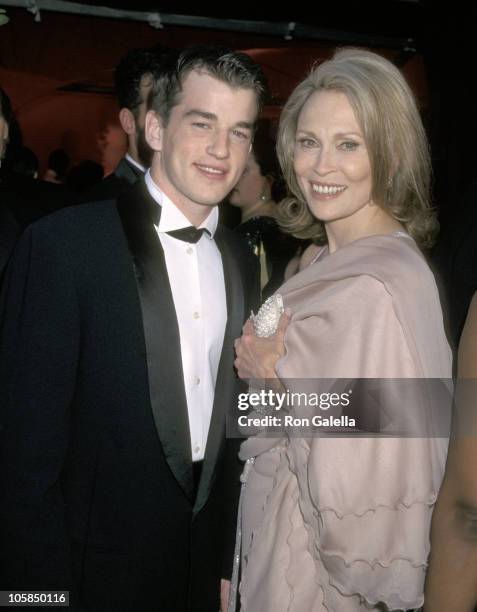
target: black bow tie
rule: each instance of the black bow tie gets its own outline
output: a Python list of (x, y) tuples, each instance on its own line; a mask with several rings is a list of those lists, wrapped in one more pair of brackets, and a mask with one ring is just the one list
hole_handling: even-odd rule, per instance
[(182, 228), (166, 232), (169, 235), (177, 239), (190, 243), (196, 243), (201, 239), (202, 234), (206, 232), (210, 236), (210, 231), (205, 228), (197, 228), (193, 226), (189, 226)]

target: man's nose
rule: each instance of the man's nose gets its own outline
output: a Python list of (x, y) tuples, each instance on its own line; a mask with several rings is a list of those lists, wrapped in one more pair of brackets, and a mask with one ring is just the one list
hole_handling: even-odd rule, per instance
[(229, 134), (224, 130), (217, 130), (212, 134), (211, 139), (207, 147), (207, 152), (217, 158), (222, 159), (228, 157), (229, 153), (229, 148), (230, 144), (229, 139)]

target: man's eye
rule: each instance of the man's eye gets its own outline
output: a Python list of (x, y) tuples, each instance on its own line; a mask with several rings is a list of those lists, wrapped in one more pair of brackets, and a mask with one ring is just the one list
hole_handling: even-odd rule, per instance
[(202, 129), (209, 129), (210, 127), (210, 125), (206, 123), (200, 122), (194, 122), (192, 125), (195, 127)]
[(233, 135), (239, 139), (242, 140), (249, 140), (250, 137), (248, 133), (238, 130), (233, 130)]

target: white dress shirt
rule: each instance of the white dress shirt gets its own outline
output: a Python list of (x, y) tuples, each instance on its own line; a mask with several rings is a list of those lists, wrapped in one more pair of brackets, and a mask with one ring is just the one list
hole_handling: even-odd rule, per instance
[(218, 367), (221, 354), (227, 317), (226, 297), (221, 254), (213, 238), (218, 222), (218, 209), (214, 206), (206, 220), (199, 226), (208, 229), (210, 235), (204, 232), (197, 243), (191, 244), (170, 236), (165, 232), (191, 226), (190, 222), (185, 216), (161, 190), (147, 170), (145, 177), (146, 185), (151, 195), (162, 209), (159, 224), (156, 228), (164, 253), (179, 329), (184, 382), (187, 404), (193, 462), (204, 458), (213, 405)]

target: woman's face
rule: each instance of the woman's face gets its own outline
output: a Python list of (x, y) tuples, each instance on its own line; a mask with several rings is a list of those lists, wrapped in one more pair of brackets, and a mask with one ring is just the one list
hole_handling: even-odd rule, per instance
[(0, 115), (0, 160), (2, 159), (5, 152), (6, 145), (8, 138), (8, 125), (4, 118)]
[(252, 152), (249, 156), (246, 166), (242, 175), (236, 186), (232, 191), (229, 197), (229, 202), (235, 206), (242, 208), (246, 208), (255, 204), (259, 201), (261, 196), (265, 194), (267, 185), (267, 179), (263, 176)]
[(315, 93), (309, 98), (299, 115), (294, 150), (294, 171), (303, 194), (313, 215), (326, 224), (346, 224), (352, 219), (354, 223), (361, 221), (366, 224), (373, 213), (371, 198), (372, 184), (371, 164), (363, 134), (346, 95), (340, 92), (323, 90)]

